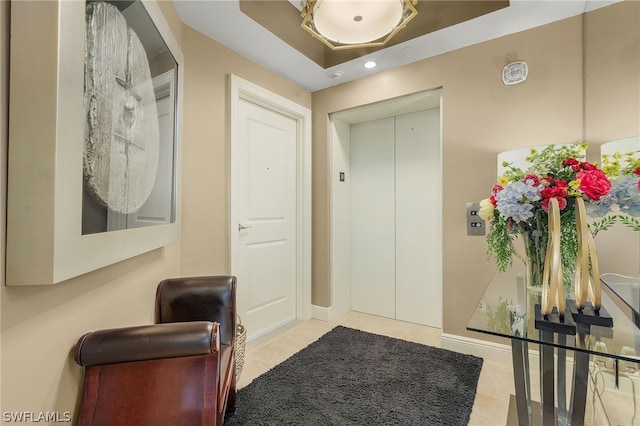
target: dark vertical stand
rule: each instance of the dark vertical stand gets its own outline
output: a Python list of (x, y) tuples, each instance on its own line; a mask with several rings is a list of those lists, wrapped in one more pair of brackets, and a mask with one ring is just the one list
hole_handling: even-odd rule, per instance
[(532, 416), (529, 366), (528, 347), (528, 343), (518, 339), (511, 339), (515, 390), (518, 421), (519, 425), (524, 426), (532, 425)]
[[(585, 339), (587, 335), (591, 334), (591, 326), (595, 326), (612, 329), (613, 325), (613, 320), (604, 307), (597, 310), (589, 303), (583, 308), (578, 308), (573, 300), (567, 300), (567, 308), (577, 326), (578, 331), (577, 344), (583, 348), (587, 345)], [(588, 387), (588, 369), (589, 357), (588, 353), (576, 351), (574, 361), (574, 385), (572, 393), (572, 408), (571, 425), (580, 425), (584, 424), (584, 413), (586, 405), (586, 395)]]
[[(541, 423), (545, 426), (555, 426), (567, 424), (569, 417), (573, 417), (572, 412), (574, 407), (573, 402), (567, 407), (566, 365), (567, 361), (566, 352), (567, 335), (576, 335), (576, 327), (571, 315), (559, 315), (555, 308), (550, 315), (542, 315), (538, 303), (535, 307), (535, 328), (539, 331), (540, 341), (540, 376), (541, 414)], [(555, 362), (555, 351), (557, 351), (557, 366)], [(554, 347), (557, 343), (558, 348), (554, 351)], [(557, 395), (557, 409), (556, 406), (556, 391)], [(581, 416), (584, 417), (584, 409)]]

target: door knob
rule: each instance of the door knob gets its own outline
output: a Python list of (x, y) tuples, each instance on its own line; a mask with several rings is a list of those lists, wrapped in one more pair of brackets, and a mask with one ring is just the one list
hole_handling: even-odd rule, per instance
[(238, 224), (238, 231), (241, 231), (247, 229), (252, 228), (252, 226), (247, 226), (240, 224)]

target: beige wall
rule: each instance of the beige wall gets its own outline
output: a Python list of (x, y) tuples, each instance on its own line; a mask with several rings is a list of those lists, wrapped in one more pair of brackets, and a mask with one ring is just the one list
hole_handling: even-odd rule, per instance
[[(89, 330), (152, 323), (155, 286), (162, 278), (200, 274), (223, 274), (229, 272), (227, 225), (228, 149), (226, 124), (227, 74), (234, 73), (309, 108), (311, 104), (310, 93), (221, 46), (182, 24), (172, 3), (163, 1), (159, 4), (185, 56), (184, 103), (182, 153), (182, 241), (53, 286), (19, 288), (0, 286), (1, 400), (0, 411), (68, 411), (75, 412), (84, 372), (73, 360), (71, 350), (80, 336)], [(2, 89), (0, 99), (0, 175), (2, 192), (0, 217), (4, 223), (6, 153), (7, 141), (6, 111), (8, 106), (7, 85), (9, 2), (0, 0), (0, 82)], [(4, 258), (5, 231), (1, 230), (0, 258)]]
[[(561, 143), (581, 139), (582, 133), (582, 19), (578, 17), (455, 51), (355, 82), (314, 93), (314, 207), (314, 232), (314, 302), (322, 304), (329, 300), (328, 287), (317, 285), (328, 278), (327, 248), (329, 242), (323, 237), (328, 224), (327, 195), (327, 130), (329, 113), (411, 93), (442, 87), (443, 143), (443, 200), (432, 200), (435, 206), (441, 204), (443, 213), (443, 332), (467, 336), (466, 325), (495, 270), (495, 266), (485, 260), (485, 238), (466, 236), (466, 203), (487, 197), (496, 175), (496, 153), (514, 148), (556, 142)], [(506, 87), (500, 79), (503, 65), (517, 59), (527, 60), (529, 67), (529, 77), (525, 83)]]
[[(484, 259), (484, 238), (465, 236), (465, 202), (483, 199), (494, 180), (496, 152), (521, 146), (583, 139), (582, 18), (578, 17), (460, 50), (310, 95), (305, 91), (181, 24), (172, 4), (163, 2), (162, 9), (185, 54), (185, 96), (182, 150), (182, 241), (52, 287), (1, 288), (1, 411), (75, 411), (83, 370), (74, 364), (70, 351), (79, 336), (89, 330), (152, 322), (153, 300), (156, 283), (164, 277), (228, 272), (228, 186), (227, 75), (231, 72), (314, 110), (313, 159), (313, 304), (329, 307), (328, 175), (327, 115), (331, 112), (432, 88), (443, 87), (444, 177), (444, 200), (433, 200), (443, 208), (444, 308), (444, 332), (465, 335), (466, 323), (492, 274), (495, 267)], [(4, 218), (6, 146), (8, 3), (0, 0), (0, 125), (0, 175), (2, 192), (0, 218)], [(524, 84), (508, 87), (501, 84), (500, 73), (504, 64), (516, 59), (528, 60), (531, 75)], [(594, 103), (588, 109), (599, 129), (587, 123), (587, 133), (604, 142), (612, 132), (607, 120), (599, 120), (598, 101), (587, 98)], [(626, 96), (624, 104), (638, 118), (633, 93)], [(631, 135), (619, 128), (629, 125), (616, 123), (616, 136)], [(611, 88), (625, 83), (621, 78), (610, 79)], [(613, 23), (622, 17), (604, 17)], [(635, 48), (631, 39), (627, 50)], [(4, 229), (0, 236), (4, 248)]]
[(254, 63), (216, 43), (194, 30), (185, 26), (183, 32), (183, 49), (185, 56), (185, 92), (188, 97), (184, 111), (184, 135), (187, 142), (183, 146), (183, 198), (182, 271), (185, 275), (207, 274), (213, 272), (224, 273), (229, 271), (228, 198), (229, 178), (228, 161), (229, 157), (227, 124), (228, 120), (228, 92), (227, 83), (228, 75), (233, 73), (260, 86), (264, 87), (307, 108), (311, 108), (311, 93), (259, 67)]
[[(150, 323), (153, 319), (153, 302), (156, 283), (164, 277), (180, 275), (180, 242), (168, 246), (53, 286), (31, 287), (5, 287), (3, 274), (0, 289), (2, 354), (1, 411), (46, 411), (75, 412), (78, 393), (81, 388), (82, 369), (74, 363), (71, 350), (78, 338), (85, 332), (96, 329)], [(8, 61), (7, 39), (9, 31), (9, 2), (2, 1), (1, 58)], [(172, 4), (162, 2), (161, 7), (177, 40), (181, 38), (181, 25)], [(7, 127), (4, 120), (1, 133), (2, 170), (6, 170)], [(6, 203), (6, 188), (5, 173), (2, 173), (2, 204)], [(0, 101), (5, 112), (8, 104), (7, 91), (3, 89)], [(1, 257), (4, 258), (5, 231), (3, 227), (2, 234)], [(3, 79), (7, 77), (7, 70), (4, 66), (1, 71)]]
[[(588, 121), (583, 121), (583, 16), (575, 17), (438, 56), (364, 79), (314, 93), (312, 106), (314, 123), (313, 198), (314, 208), (313, 303), (330, 307), (329, 210), (329, 169), (328, 114), (382, 100), (439, 87), (443, 87), (443, 200), (434, 200), (434, 204), (443, 204), (443, 332), (483, 339), (482, 335), (466, 332), (466, 324), (495, 270), (494, 263), (485, 261), (485, 238), (466, 236), (465, 203), (486, 198), (496, 175), (496, 154), (502, 151), (535, 145), (583, 140), (583, 133), (599, 142), (639, 134), (638, 92), (638, 2), (626, 2), (591, 14), (585, 36), (595, 45), (589, 47)], [(527, 60), (530, 77), (520, 85), (506, 86), (501, 83), (501, 70), (504, 65), (517, 59)], [(602, 262), (605, 271), (611, 260), (604, 245)], [(597, 41), (601, 34), (607, 34), (608, 39)], [(603, 101), (602, 92), (608, 94), (607, 102)], [(611, 74), (611, 68), (624, 70)], [(617, 98), (624, 92), (622, 103)]]
[(585, 15), (585, 137), (590, 143), (599, 145), (604, 142), (640, 135), (640, 1), (626, 1), (620, 4), (600, 9)]

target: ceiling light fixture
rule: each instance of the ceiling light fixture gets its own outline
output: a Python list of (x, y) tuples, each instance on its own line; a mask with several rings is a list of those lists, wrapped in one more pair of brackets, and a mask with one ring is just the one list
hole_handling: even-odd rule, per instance
[(368, 61), (364, 63), (364, 67), (368, 69), (371, 69), (376, 67), (377, 65), (378, 64), (374, 61)]
[(302, 0), (302, 27), (311, 34), (333, 50), (340, 50), (365, 47), (375, 47), (384, 45), (412, 19), (417, 15), (416, 4), (418, 0)]

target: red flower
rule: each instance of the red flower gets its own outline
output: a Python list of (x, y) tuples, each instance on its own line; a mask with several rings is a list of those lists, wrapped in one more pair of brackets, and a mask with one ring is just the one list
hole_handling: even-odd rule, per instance
[(566, 198), (554, 197), (557, 199), (559, 206), (559, 210), (563, 210), (565, 209), (567, 205), (567, 201)]
[(495, 206), (497, 206), (497, 201), (495, 197), (503, 188), (502, 186), (498, 184), (494, 184), (492, 188), (491, 196), (489, 197), (489, 201)]
[[(559, 188), (566, 188), (568, 187), (568, 183), (566, 181), (559, 179), (555, 181), (555, 186)], [(565, 192), (566, 194), (566, 191)]]
[(577, 160), (573, 158), (568, 158), (564, 160), (563, 159), (562, 165), (566, 167), (566, 166), (570, 166), (572, 170), (576, 172), (580, 170), (580, 162)]
[(549, 177), (544, 177), (546, 178), (541, 179), (541, 184), (542, 182), (543, 186), (550, 186), (553, 182), (553, 178)]
[(639, 175), (640, 175), (640, 167), (638, 167), (634, 172), (634, 174)]
[(548, 199), (556, 197), (565, 197), (567, 196), (567, 192), (565, 188), (561, 187), (547, 187), (549, 188), (545, 188), (540, 192), (540, 196), (544, 199)]
[(609, 194), (611, 187), (611, 183), (604, 173), (600, 169), (586, 170), (577, 173), (576, 178), (580, 180), (579, 191), (592, 200), (597, 201), (603, 196), (605, 196)]
[(594, 164), (586, 162), (579, 163), (582, 170), (586, 170), (590, 171), (593, 170), (597, 170), (597, 168)]
[(549, 207), (550, 199), (554, 198), (558, 201), (559, 209), (559, 210), (563, 210), (567, 207), (567, 202), (566, 198), (558, 197), (549, 197), (551, 198), (546, 198), (541, 202), (541, 206), (546, 210), (544, 211), (548, 211)]
[(532, 180), (533, 182), (533, 186), (539, 186), (540, 184), (540, 178), (536, 175), (532, 174), (528, 174), (524, 177), (523, 181), (525, 182), (528, 180)]
[(551, 186), (546, 187), (540, 191), (540, 196), (542, 197), (541, 206), (547, 211), (548, 211), (550, 199), (557, 198), (560, 210), (564, 210), (567, 205), (566, 197), (568, 196), (567, 190), (568, 186), (567, 182), (563, 180), (559, 180), (553, 181), (552, 178), (550, 182)]

